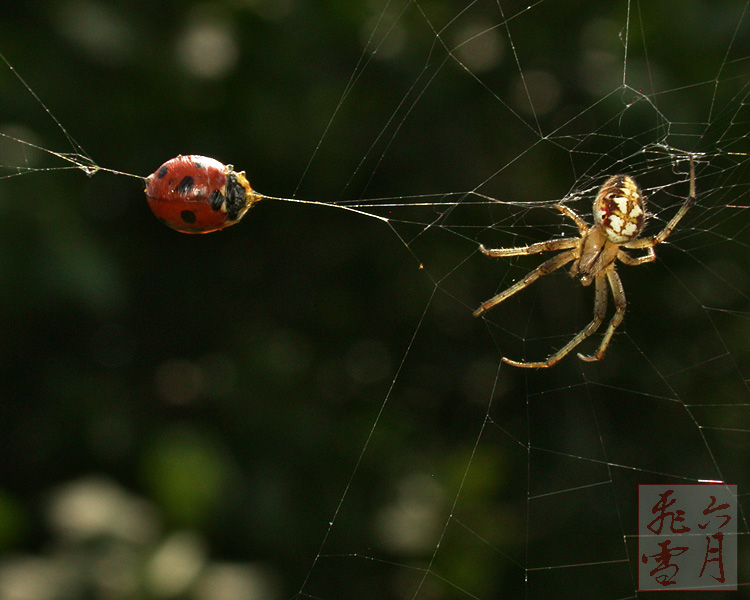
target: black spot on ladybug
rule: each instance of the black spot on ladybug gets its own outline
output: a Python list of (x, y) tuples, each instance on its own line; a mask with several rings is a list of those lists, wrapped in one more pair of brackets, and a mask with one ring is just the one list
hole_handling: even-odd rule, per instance
[(177, 187), (175, 191), (180, 194), (185, 194), (191, 191), (194, 186), (195, 182), (192, 176), (185, 176), (180, 182)]
[(167, 174), (169, 169), (166, 165), (164, 165), (158, 170), (157, 175), (157, 179), (161, 179)]
[(182, 219), (185, 223), (192, 224), (196, 222), (196, 217), (195, 213), (189, 210), (185, 210), (181, 211), (180, 215)]
[(237, 181), (236, 173), (230, 172), (227, 177), (226, 188), (226, 210), (227, 214), (231, 220), (236, 220), (240, 212), (246, 207), (246, 189)]
[(222, 209), (225, 199), (223, 195), (220, 190), (213, 190), (209, 197), (209, 202), (212, 209), (217, 211)]
[(205, 166), (202, 163), (196, 162), (194, 160), (193, 165), (194, 167), (198, 169), (205, 170)]

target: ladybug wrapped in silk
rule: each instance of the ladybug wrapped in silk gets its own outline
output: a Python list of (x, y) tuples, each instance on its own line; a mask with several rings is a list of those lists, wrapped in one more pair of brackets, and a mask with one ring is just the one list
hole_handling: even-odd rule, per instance
[(231, 165), (226, 165), (212, 158), (196, 155), (180, 155), (166, 162), (147, 178), (145, 191), (150, 208), (156, 217), (169, 227), (184, 233), (199, 234), (213, 232), (237, 223), (244, 215), (263, 196), (252, 190), (244, 172), (235, 172)]

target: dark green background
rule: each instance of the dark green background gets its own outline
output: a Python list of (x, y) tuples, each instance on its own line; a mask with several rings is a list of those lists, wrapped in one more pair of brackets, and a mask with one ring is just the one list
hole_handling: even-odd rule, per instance
[[(372, 209), (392, 223), (320, 205), (264, 200), (238, 226), (205, 237), (176, 234), (150, 216), (139, 180), (101, 171), (90, 178), (58, 159), (2, 138), (0, 275), (0, 572), (23, 555), (74, 559), (75, 582), (57, 590), (53, 598), (152, 598), (146, 567), (156, 548), (174, 532), (192, 531), (204, 541), (210, 561), (263, 565), (278, 598), (445, 598), (620, 598), (635, 595), (637, 483), (689, 483), (721, 476), (744, 489), (750, 425), (747, 212), (725, 205), (747, 205), (750, 29), (742, 2), (667, 1), (632, 5), (628, 30), (626, 2), (514, 2), (433, 0), (405, 3), (296, 0), (274, 17), (271, 0), (254, 2), (39, 2), (0, 9), (0, 51), (87, 153), (102, 167), (145, 176), (175, 154), (204, 154), (236, 166), (262, 194), (328, 203), (396, 196), (398, 205), (421, 201), (413, 195), (473, 191), (516, 203), (558, 200), (575, 189), (592, 189), (613, 169), (644, 175), (644, 186), (667, 186), (651, 211), (667, 219), (686, 192), (684, 160), (656, 144), (707, 154), (698, 161), (700, 200), (654, 265), (620, 269), (630, 304), (624, 326), (602, 364), (583, 365), (573, 356), (548, 373), (500, 368), (500, 356), (535, 358), (562, 344), (589, 320), (591, 293), (562, 276), (551, 277), (479, 321), (470, 310), (537, 264), (534, 259), (494, 262), (476, 254), (477, 244), (512, 245), (561, 234), (555, 211), (465, 202), (456, 209)], [(148, 502), (158, 523), (154, 540), (129, 542), (109, 533), (73, 540), (50, 523), (50, 502), (67, 484), (102, 476)], [(76, 152), (42, 107), (4, 65), (0, 67), (0, 128), (55, 152)], [(236, 62), (218, 78), (199, 78), (183, 67), (175, 49), (191, 26), (217, 22), (236, 42)], [(379, 519), (410, 490), (433, 509), (422, 545), (400, 550), (377, 533)], [(493, 70), (468, 72), (446, 55), (462, 25), (495, 25), (504, 43), (503, 59)], [(531, 112), (518, 94), (519, 66), (524, 77), (543, 71), (557, 79), (560, 95), (552, 110)], [(128, 593), (106, 588), (94, 567), (102, 556), (130, 556), (115, 571), (133, 570), (135, 583)], [(398, 54), (374, 58), (363, 49), (371, 33), (378, 40), (400, 11)], [(524, 568), (590, 563), (595, 567), (529, 571), (524, 584)], [(626, 64), (631, 89), (618, 88)], [(41, 171), (13, 177), (26, 164)]]

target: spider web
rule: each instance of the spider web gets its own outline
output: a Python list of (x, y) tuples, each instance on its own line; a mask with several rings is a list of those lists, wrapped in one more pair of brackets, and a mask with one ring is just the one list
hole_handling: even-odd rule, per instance
[[(247, 170), (255, 188), (275, 197), (246, 217), (243, 259), (228, 232), (201, 253), (232, 257), (222, 272), (242, 295), (228, 302), (251, 305), (275, 324), (259, 330), (257, 317), (242, 314), (231, 324), (258, 346), (250, 352), (238, 340), (216, 363), (249, 372), (228, 396), (263, 423), (273, 418), (275, 435), (297, 447), (296, 428), (313, 439), (304, 451), (324, 458), (299, 461), (298, 473), (285, 473), (285, 499), (304, 494), (286, 516), (260, 510), (232, 535), (281, 537), (288, 526), (298, 547), (235, 541), (214, 544), (210, 551), (246, 563), (239, 549), (252, 548), (253, 564), (263, 564), (266, 597), (334, 598), (638, 598), (638, 484), (719, 482), (739, 485), (739, 561), (746, 562), (746, 464), (750, 394), (748, 375), (748, 119), (750, 36), (748, 3), (585, 3), (574, 10), (564, 1), (440, 3), (413, 0), (374, 2), (359, 14), (358, 58), (324, 106), (294, 164), (268, 141), (268, 181), (259, 165)], [(500, 362), (502, 357), (540, 361), (569, 340), (591, 320), (593, 293), (562, 273), (550, 274), (476, 320), (471, 311), (536, 267), (548, 254), (490, 260), (477, 247), (511, 247), (578, 233), (552, 206), (565, 203), (591, 223), (591, 200), (607, 175), (634, 175), (648, 198), (647, 236), (663, 228), (688, 195), (688, 155), (695, 156), (698, 201), (647, 266), (618, 266), (628, 300), (627, 314), (601, 363), (581, 363), (573, 352), (552, 370), (519, 370)], [(154, 168), (124, 161), (105, 169), (85, 152), (37, 92), (42, 76), (9, 78), (18, 117), (2, 133), (0, 194), (7, 199), (20, 192), (26, 198), (51, 178), (64, 199), (22, 215), (21, 222), (39, 229), (65, 211), (76, 216), (66, 232), (43, 237), (49, 252), (64, 253), (86, 239), (71, 170), (90, 174), (84, 211), (121, 241), (117, 220), (142, 218), (128, 203), (128, 174)], [(112, 301), (106, 268), (99, 266), (99, 277), (75, 289), (95, 313)], [(190, 372), (205, 380), (212, 371), (198, 360), (177, 363), (151, 357), (145, 368), (168, 364), (183, 384)], [(279, 275), (239, 276), (236, 271), (256, 269), (253, 253), (281, 254)], [(290, 468), (268, 460), (273, 475), (243, 463), (244, 483), (251, 487)], [(156, 244), (166, 254), (168, 242), (200, 261), (183, 239)], [(249, 140), (235, 144), (240, 155), (257, 156)], [(274, 174), (273, 160), (296, 173), (292, 179)], [(187, 403), (198, 416), (207, 402), (188, 397)], [(18, 302), (46, 289), (31, 277), (32, 287)], [(190, 341), (162, 354), (190, 354)], [(588, 354), (601, 339), (596, 334), (580, 347)], [(740, 566), (739, 589), (746, 593), (749, 578)], [(63, 132), (60, 152), (46, 138)], [(183, 593), (200, 598), (195, 578)], [(251, 451), (281, 460), (265, 446)], [(6, 76), (20, 60), (9, 56)], [(356, 304), (372, 319), (356, 318)], [(239, 434), (260, 434), (249, 424)], [(302, 315), (283, 325), (285, 313)], [(79, 469), (102, 470), (96, 461)]]

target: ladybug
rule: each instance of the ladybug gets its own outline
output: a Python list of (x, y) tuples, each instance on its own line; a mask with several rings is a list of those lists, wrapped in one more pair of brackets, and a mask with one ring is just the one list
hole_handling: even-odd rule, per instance
[(243, 172), (236, 173), (231, 165), (225, 165), (214, 159), (197, 155), (180, 155), (166, 162), (156, 171), (146, 178), (146, 187), (145, 191), (150, 208), (156, 217), (169, 227), (184, 233), (200, 234), (216, 231), (237, 223), (252, 205), (263, 197), (253, 191)]

